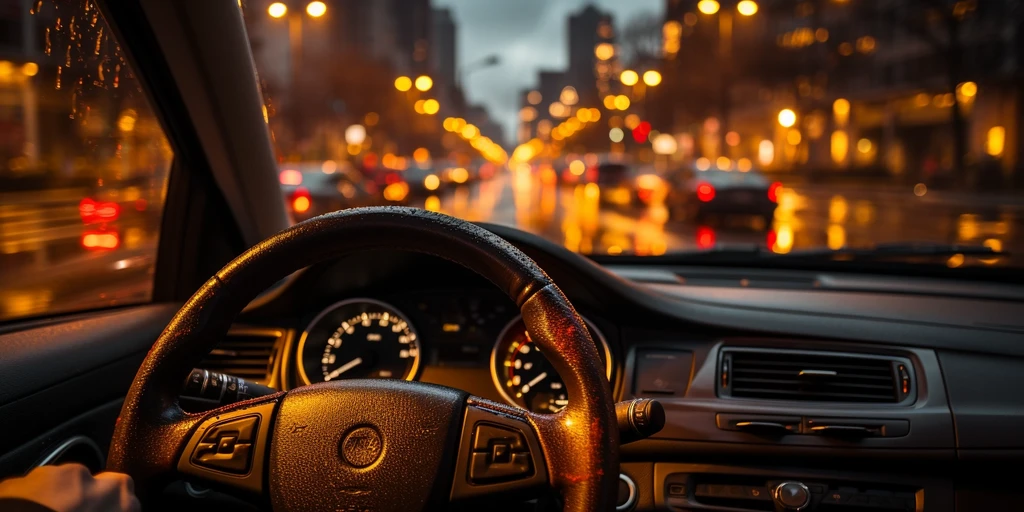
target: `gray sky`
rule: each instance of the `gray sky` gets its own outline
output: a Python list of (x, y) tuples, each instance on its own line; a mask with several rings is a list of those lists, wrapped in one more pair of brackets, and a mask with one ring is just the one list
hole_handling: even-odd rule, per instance
[(469, 102), (485, 104), (494, 119), (504, 124), (508, 140), (514, 140), (518, 102), (518, 90), (535, 85), (538, 69), (564, 69), (567, 64), (567, 16), (578, 11), (589, 3), (613, 14), (616, 30), (620, 30), (628, 20), (640, 13), (648, 12), (660, 15), (663, 11), (664, 0), (433, 0), (436, 7), (451, 7), (457, 27), (457, 49), (458, 67), (493, 54), (499, 54), (503, 60), (500, 66), (479, 70), (468, 77), (466, 86)]

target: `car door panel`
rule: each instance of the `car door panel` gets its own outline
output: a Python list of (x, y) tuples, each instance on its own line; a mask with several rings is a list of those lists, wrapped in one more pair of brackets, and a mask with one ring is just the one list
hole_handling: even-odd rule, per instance
[(92, 439), (105, 449), (113, 424), (110, 413), (115, 417), (120, 405), (112, 406), (123, 398), (145, 354), (177, 309), (174, 304), (156, 304), (78, 316), (71, 321), (22, 330), (0, 335), (0, 433), (0, 475), (23, 470), (25, 462), (39, 457), (49, 445), (75, 435), (107, 435)]

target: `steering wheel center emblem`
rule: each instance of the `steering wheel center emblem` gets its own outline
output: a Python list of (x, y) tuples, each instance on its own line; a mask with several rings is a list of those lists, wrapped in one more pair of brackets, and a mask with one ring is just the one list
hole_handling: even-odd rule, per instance
[(370, 427), (359, 427), (348, 433), (341, 442), (340, 450), (343, 460), (357, 468), (367, 467), (379, 459), (384, 447), (380, 434), (374, 429)]

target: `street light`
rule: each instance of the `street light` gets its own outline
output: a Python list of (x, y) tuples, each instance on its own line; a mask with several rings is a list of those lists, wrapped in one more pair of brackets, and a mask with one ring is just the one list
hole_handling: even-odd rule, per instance
[(790, 128), (795, 125), (796, 121), (796, 113), (792, 110), (787, 108), (780, 111), (778, 115), (778, 121), (781, 126), (786, 128)]
[(421, 75), (415, 79), (415, 85), (416, 89), (422, 92), (428, 91), (433, 87), (433, 80), (429, 76)]
[(647, 70), (643, 75), (643, 79), (644, 83), (648, 86), (654, 87), (661, 83), (662, 79), (661, 75), (658, 71), (654, 70)]
[(268, 8), (268, 14), (273, 18), (280, 18), (284, 16), (287, 12), (287, 6), (283, 3), (279, 2), (275, 2), (270, 4)]
[(624, 85), (629, 86), (633, 86), (638, 82), (639, 78), (637, 72), (633, 70), (628, 69), (623, 71), (620, 75), (620, 82)]
[(712, 15), (718, 12), (720, 8), (720, 6), (718, 2), (714, 0), (701, 0), (697, 5), (698, 10), (703, 13), (708, 15)]
[(405, 92), (410, 90), (412, 86), (412, 80), (407, 76), (400, 76), (396, 78), (394, 83), (396, 89), (402, 92)]
[(318, 0), (310, 2), (307, 6), (306, 9), (307, 14), (314, 18), (318, 18), (322, 16), (326, 13), (327, 7), (325, 3)]
[(744, 16), (751, 16), (757, 13), (758, 9), (758, 5), (755, 1), (751, 0), (741, 0), (737, 5), (737, 9), (738, 13)]

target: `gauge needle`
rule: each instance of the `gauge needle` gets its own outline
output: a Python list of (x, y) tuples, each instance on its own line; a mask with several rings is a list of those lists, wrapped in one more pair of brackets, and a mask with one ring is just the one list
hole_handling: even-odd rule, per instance
[(336, 378), (345, 372), (357, 366), (362, 363), (362, 359), (357, 357), (357, 358), (343, 365), (325, 376), (325, 381), (329, 381)]
[(543, 372), (538, 375), (523, 387), (522, 392), (524, 393), (528, 392), (531, 388), (543, 380), (547, 377), (547, 372)]

